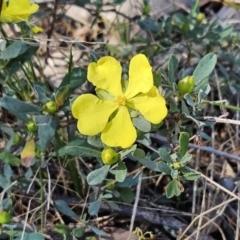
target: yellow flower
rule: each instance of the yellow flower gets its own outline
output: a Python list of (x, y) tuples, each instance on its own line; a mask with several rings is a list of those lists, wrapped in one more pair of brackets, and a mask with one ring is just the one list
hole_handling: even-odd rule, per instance
[[(152, 69), (146, 57), (142, 54), (138, 54), (131, 59), (129, 67), (129, 79), (126, 91), (122, 88), (121, 83), (122, 68), (120, 64), (115, 58), (108, 56), (100, 58), (97, 63), (90, 63), (88, 67), (88, 72), (87, 76), (89, 81), (93, 83), (97, 88), (97, 93), (100, 98), (91, 94), (84, 94), (78, 97), (74, 102), (72, 106), (72, 111), (73, 115), (78, 121), (77, 127), (82, 134), (92, 136), (101, 133), (101, 139), (104, 144), (113, 147), (119, 146), (123, 148), (129, 147), (135, 142), (137, 135), (135, 127), (133, 126), (129, 112), (130, 108), (136, 110), (143, 115), (146, 120), (154, 124), (160, 123), (167, 116), (167, 109), (165, 105), (165, 100), (159, 93), (157, 89), (153, 84), (153, 80)], [(100, 95), (109, 96), (104, 98)]]
[(15, 22), (23, 21), (38, 10), (39, 6), (36, 4), (35, 3), (31, 4), (30, 0), (8, 0), (8, 4), (6, 4), (6, 0), (3, 0), (1, 13), (0, 18), (0, 22), (8, 23)]

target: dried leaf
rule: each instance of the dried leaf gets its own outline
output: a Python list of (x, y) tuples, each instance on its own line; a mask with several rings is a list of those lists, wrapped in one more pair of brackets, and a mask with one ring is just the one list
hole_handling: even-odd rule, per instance
[(31, 166), (32, 161), (35, 156), (35, 142), (33, 137), (31, 137), (27, 139), (25, 146), (21, 153), (21, 157), (22, 163), (26, 168), (27, 166), (27, 168)]

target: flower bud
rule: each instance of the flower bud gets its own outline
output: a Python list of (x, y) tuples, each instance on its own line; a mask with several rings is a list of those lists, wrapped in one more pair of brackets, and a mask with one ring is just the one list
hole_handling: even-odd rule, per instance
[(58, 106), (56, 102), (54, 101), (50, 101), (48, 102), (43, 106), (43, 110), (47, 112), (48, 113), (52, 114), (56, 112), (58, 110)]
[(108, 187), (105, 187), (109, 190), (113, 190), (115, 188), (115, 184), (113, 180), (106, 180), (106, 186)]
[(6, 224), (10, 222), (11, 221), (11, 217), (10, 213), (9, 213), (6, 211), (0, 211), (0, 224)]
[(15, 134), (13, 138), (13, 144), (18, 144), (21, 140), (22, 138), (20, 134)]
[(194, 89), (195, 80), (193, 76), (188, 76), (178, 82), (178, 90), (180, 95), (185, 95), (187, 93), (192, 93)]
[(196, 16), (197, 21), (201, 22), (206, 18), (204, 13), (198, 13), (197, 18)]
[(173, 168), (176, 170), (180, 169), (181, 165), (181, 163), (180, 162), (177, 162), (173, 163)]
[(106, 148), (102, 151), (101, 156), (102, 160), (105, 165), (109, 165), (113, 164), (117, 162), (119, 158), (117, 153), (111, 148)]
[(38, 127), (35, 123), (34, 121), (30, 120), (26, 125), (27, 128), (29, 132), (33, 132), (37, 131)]

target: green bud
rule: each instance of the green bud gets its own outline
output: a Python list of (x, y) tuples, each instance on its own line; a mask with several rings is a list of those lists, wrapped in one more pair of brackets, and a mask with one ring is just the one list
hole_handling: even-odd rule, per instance
[(48, 102), (43, 106), (43, 110), (51, 114), (55, 113), (58, 109), (58, 106), (56, 102), (54, 101), (50, 101)]
[(18, 144), (21, 140), (22, 138), (20, 134), (15, 134), (13, 138), (13, 144)]
[(119, 159), (119, 157), (117, 153), (111, 148), (106, 148), (102, 151), (101, 156), (102, 160), (105, 165), (110, 165), (116, 163)]
[(178, 82), (178, 90), (180, 95), (185, 95), (187, 93), (192, 93), (194, 89), (195, 80), (193, 76), (188, 76)]
[(109, 190), (113, 190), (115, 188), (115, 184), (113, 180), (106, 180), (106, 183), (107, 187), (105, 187)]
[(42, 157), (43, 153), (42, 149), (41, 148), (37, 148), (35, 152), (36, 153), (36, 157), (40, 157), (38, 158)]
[(197, 21), (201, 22), (206, 18), (204, 13), (198, 13), (197, 18), (196, 16)]
[(177, 162), (173, 163), (173, 168), (176, 170), (180, 169), (181, 165), (181, 163), (180, 162)]
[(11, 221), (11, 217), (10, 213), (9, 213), (6, 211), (0, 211), (0, 224), (6, 224), (10, 222)]
[(27, 128), (29, 132), (33, 132), (37, 131), (38, 127), (35, 123), (34, 121), (30, 120), (26, 125)]

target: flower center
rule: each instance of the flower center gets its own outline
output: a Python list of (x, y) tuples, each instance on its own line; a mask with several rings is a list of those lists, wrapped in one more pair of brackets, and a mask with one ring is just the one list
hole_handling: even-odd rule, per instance
[(116, 102), (120, 105), (126, 106), (124, 105), (126, 105), (126, 101), (127, 101), (125, 97), (123, 96), (118, 96), (117, 98), (116, 96), (115, 102)]

